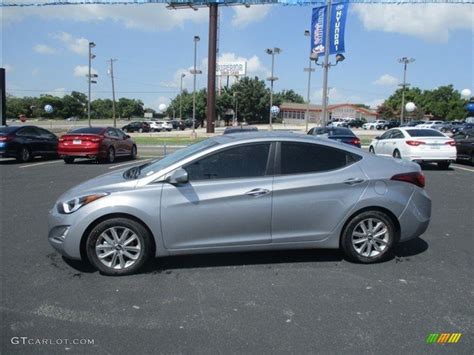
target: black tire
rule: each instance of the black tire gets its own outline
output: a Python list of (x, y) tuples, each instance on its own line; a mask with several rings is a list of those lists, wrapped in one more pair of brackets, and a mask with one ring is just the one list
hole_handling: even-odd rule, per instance
[[(387, 214), (379, 211), (365, 211), (355, 216), (348, 222), (341, 235), (341, 247), (346, 257), (350, 260), (361, 263), (372, 263), (381, 261), (387, 258), (387, 256), (391, 254), (394, 244), (395, 245), (397, 236), (396, 229), (392, 220)], [(370, 241), (378, 246), (379, 248), (384, 247), (383, 251), (377, 251), (376, 249), (368, 250), (363, 247), (364, 242), (358, 243), (356, 238), (354, 242), (353, 233), (359, 231), (360, 224), (370, 219), (382, 222), (387, 231), (384, 235), (384, 245), (380, 241), (376, 243), (377, 238), (370, 237)], [(359, 252), (356, 248), (354, 244), (361, 245)], [(363, 256), (364, 250), (368, 252), (368, 256)], [(371, 245), (370, 248), (374, 248)], [(370, 243), (369, 240), (366, 242)]]
[(31, 150), (26, 146), (22, 146), (19, 150), (16, 159), (20, 162), (27, 162), (31, 161), (33, 157), (31, 153)]
[(400, 153), (398, 149), (395, 149), (392, 155), (393, 157), (393, 158), (397, 159), (401, 159), (402, 158)]
[(384, 130), (388, 130), (390, 128), (388, 126), (384, 126), (383, 128)]
[(105, 159), (105, 162), (111, 164), (109, 163), (113, 163), (115, 160), (115, 150), (112, 146), (108, 148), (107, 155)]
[[(103, 274), (111, 276), (116, 276), (129, 275), (137, 272), (149, 259), (152, 253), (152, 237), (147, 229), (141, 224), (133, 220), (126, 218), (114, 218), (103, 221), (94, 227), (87, 237), (86, 246), (86, 251), (89, 262)], [(115, 228), (119, 237), (121, 231), (127, 229), (133, 233), (132, 235), (128, 234), (128, 238), (136, 236), (136, 242), (127, 246), (133, 246), (139, 249), (134, 256), (137, 256), (136, 260), (128, 259), (132, 264), (126, 267), (126, 261), (123, 265), (114, 265), (117, 267), (112, 267), (109, 265), (104, 264), (109, 261), (107, 257), (100, 259), (97, 254), (99, 251), (96, 246), (104, 240), (102, 234), (112, 228)], [(104, 251), (109, 250), (114, 253), (110, 257), (110, 263), (114, 262), (114, 256), (116, 257), (115, 262), (125, 261), (126, 256), (124, 253), (127, 251), (125, 247), (124, 241), (119, 242), (115, 241), (114, 245), (105, 242), (99, 245), (107, 246), (107, 249), (102, 249)], [(112, 240), (111, 235), (107, 232), (107, 236)]]
[(374, 154), (375, 154), (375, 151), (372, 145), (371, 147), (370, 145), (369, 149), (369, 153)]
[(437, 164), (439, 169), (443, 170), (447, 170), (449, 168), (450, 164), (450, 162), (446, 161), (442, 161), (444, 162), (438, 162)]
[(74, 162), (75, 158), (73, 157), (64, 157), (63, 159), (66, 164), (72, 164)]
[(135, 160), (137, 156), (137, 146), (135, 145), (133, 145), (131, 151), (130, 158), (131, 160)]

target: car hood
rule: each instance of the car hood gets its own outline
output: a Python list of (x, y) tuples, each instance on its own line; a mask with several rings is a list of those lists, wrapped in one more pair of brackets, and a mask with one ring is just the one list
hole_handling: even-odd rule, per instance
[(110, 173), (104, 174), (84, 182), (72, 188), (60, 196), (58, 200), (61, 201), (65, 201), (73, 198), (87, 195), (95, 193), (111, 193), (119, 191), (129, 190), (135, 188), (138, 180), (134, 179), (130, 180), (124, 178), (123, 174), (127, 167)]

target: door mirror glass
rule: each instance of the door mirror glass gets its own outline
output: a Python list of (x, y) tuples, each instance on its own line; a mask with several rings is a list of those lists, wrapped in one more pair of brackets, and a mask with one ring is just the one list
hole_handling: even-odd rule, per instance
[(189, 182), (188, 173), (185, 169), (181, 168), (179, 168), (174, 171), (167, 177), (165, 181), (173, 185), (178, 184), (183, 184)]

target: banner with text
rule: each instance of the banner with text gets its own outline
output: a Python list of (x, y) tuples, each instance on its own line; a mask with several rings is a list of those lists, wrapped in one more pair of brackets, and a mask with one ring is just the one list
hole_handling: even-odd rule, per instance
[[(330, 39), (329, 50), (329, 54), (345, 53), (345, 44), (344, 40), (345, 26), (347, 15), (348, 3), (340, 3), (332, 4), (331, 9), (331, 17), (329, 35)], [(320, 7), (313, 8), (312, 14), (311, 35), (311, 52), (315, 59), (320, 55), (323, 55), (325, 51), (326, 39), (326, 14), (327, 6), (322, 6)]]

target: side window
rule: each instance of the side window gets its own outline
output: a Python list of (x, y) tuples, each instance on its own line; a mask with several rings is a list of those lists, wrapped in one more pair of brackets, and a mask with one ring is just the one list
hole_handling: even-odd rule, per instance
[(385, 132), (380, 138), (380, 140), (389, 139), (391, 137), (392, 133), (392, 131), (387, 131), (389, 132)]
[(316, 144), (297, 143), (281, 142), (281, 174), (294, 174), (315, 173), (339, 169), (360, 159), (357, 155), (334, 148)]
[(35, 131), (31, 128), (33, 127), (26, 127), (21, 129), (15, 134), (18, 136), (35, 136), (37, 135)]
[(393, 132), (391, 136), (392, 139), (403, 139), (404, 137), (403, 133), (401, 131), (397, 130), (393, 131)]
[(119, 129), (115, 129), (115, 132), (117, 136), (121, 139), (125, 138), (126, 134), (122, 131)]
[(52, 139), (56, 138), (56, 136), (48, 131), (45, 130), (37, 127), (34, 129), (36, 130), (38, 134), (41, 138)]
[(116, 129), (108, 128), (106, 132), (106, 136), (107, 135), (111, 137), (117, 138), (118, 136), (115, 130)]
[(191, 181), (215, 179), (240, 178), (257, 177), (261, 177), (265, 175), (270, 145), (269, 142), (264, 144), (257, 144), (247, 145), (226, 149), (213, 154), (191, 163), (184, 167), (187, 172)]

